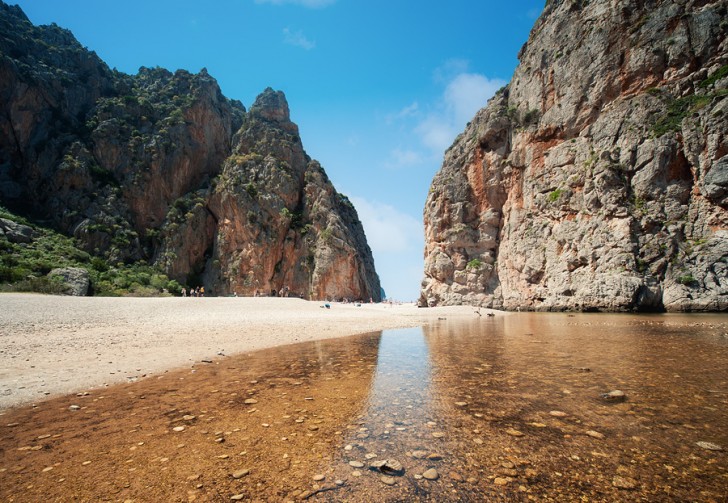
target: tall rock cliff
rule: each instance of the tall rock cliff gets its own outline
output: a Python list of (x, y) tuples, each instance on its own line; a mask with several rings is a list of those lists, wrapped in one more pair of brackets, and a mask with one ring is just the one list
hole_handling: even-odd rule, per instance
[(434, 179), (424, 212), (426, 240), (425, 271), (420, 302), (424, 305), (469, 304), (509, 309), (548, 310), (648, 310), (691, 311), (728, 309), (728, 51), (727, 1), (550, 0), (521, 52), (513, 80), (481, 109), (446, 153), (443, 166)]
[(291, 122), (285, 95), (268, 89), (260, 95), (248, 113), (241, 103), (224, 97), (217, 83), (204, 69), (199, 73), (142, 68), (136, 76), (110, 70), (95, 54), (80, 46), (71, 33), (56, 26), (33, 26), (19, 8), (0, 4), (0, 204), (75, 237), (88, 252), (105, 258), (112, 264), (142, 262), (153, 264), (180, 283), (203, 284), (217, 294), (252, 294), (257, 290), (264, 294), (285, 289), (308, 298), (380, 298), (379, 281), (361, 223), (347, 197), (338, 194), (317, 162), (310, 159), (303, 149), (296, 125)]

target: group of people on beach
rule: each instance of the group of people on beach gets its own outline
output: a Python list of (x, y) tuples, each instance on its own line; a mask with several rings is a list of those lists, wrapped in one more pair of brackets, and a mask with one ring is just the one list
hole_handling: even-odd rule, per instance
[[(204, 286), (200, 286), (194, 288), (190, 287), (189, 292), (189, 296), (192, 297), (204, 297), (205, 295), (205, 290)], [(187, 289), (183, 287), (181, 291), (182, 297), (187, 297), (188, 293)]]

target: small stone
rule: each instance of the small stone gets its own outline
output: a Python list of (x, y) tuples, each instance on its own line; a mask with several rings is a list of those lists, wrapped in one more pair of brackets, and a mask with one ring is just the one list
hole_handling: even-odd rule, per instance
[(240, 501), (244, 499), (245, 498), (245, 494), (241, 494), (243, 493), (239, 494), (233, 496), (232, 495), (230, 499), (234, 501)]
[(387, 485), (395, 485), (396, 481), (397, 480), (393, 477), (385, 475), (380, 476), (380, 481)]
[(377, 457), (377, 454), (373, 453), (368, 453), (365, 455), (365, 459), (369, 460)]
[(631, 490), (635, 489), (637, 486), (637, 481), (629, 477), (623, 477), (618, 475), (613, 478), (612, 485), (618, 489)]
[(450, 472), (449, 475), (449, 477), (453, 480), (457, 482), (461, 482), (464, 480), (462, 476), (459, 473), (455, 472)]
[(313, 480), (317, 482), (325, 480), (325, 475), (321, 474), (317, 474), (313, 476)]
[(219, 437), (221, 438), (216, 438), (215, 441), (217, 443), (223, 443), (225, 442), (225, 438), (223, 437)]
[(704, 449), (715, 451), (722, 451), (723, 449), (721, 446), (710, 442), (700, 441), (695, 444)]
[(403, 466), (400, 462), (395, 459), (389, 459), (385, 460), (381, 460), (370, 463), (370, 469), (389, 475), (403, 475), (405, 470)]
[(436, 469), (432, 468), (426, 470), (422, 475), (424, 479), (431, 480), (436, 480), (439, 478), (439, 474)]
[(364, 464), (361, 462), (354, 460), (348, 462), (348, 464), (352, 467), (356, 468), (360, 468), (364, 467)]
[(178, 432), (184, 431), (185, 429), (185, 427), (183, 426), (178, 426), (173, 428), (173, 431)]
[(69, 408), (69, 410), (74, 411), (80, 410), (82, 408), (78, 405), (71, 405)]
[(466, 402), (455, 402), (455, 405), (459, 407), (464, 407), (468, 405), (468, 403)]
[(339, 479), (336, 479), (334, 483), (338, 486), (343, 486), (345, 482), (343, 480)]
[(607, 393), (601, 394), (601, 398), (606, 401), (615, 403), (624, 402), (627, 398), (626, 394), (620, 390), (614, 390)]
[(199, 480), (201, 476), (201, 474), (194, 474), (187, 477), (187, 481), (189, 481), (191, 482)]
[(433, 432), (432, 435), (435, 438), (441, 438), (445, 437), (445, 433), (441, 432)]
[(196, 419), (196, 416), (194, 415), (184, 415), (182, 419), (186, 421), (190, 421)]
[(549, 412), (550, 415), (554, 417), (560, 417), (558, 418), (565, 417), (568, 415), (568, 414), (562, 411), (557, 410), (553, 410)]
[(250, 473), (250, 469), (241, 469), (231, 474), (231, 475), (234, 479), (238, 479), (242, 478), (246, 476)]
[(588, 430), (587, 432), (586, 430), (586, 435), (596, 439), (603, 439), (606, 437), (601, 433), (597, 432), (593, 430)]
[(52, 466), (50, 466), (45, 468), (41, 471), (43, 472), (47, 472), (52, 470), (55, 468)]
[(518, 430), (511, 428), (510, 428), (506, 430), (506, 433), (509, 435), (517, 437), (521, 437), (524, 436), (524, 433)]
[(503, 468), (510, 469), (514, 469), (515, 467), (514, 463), (507, 461), (506, 462), (502, 462), (500, 466)]
[(244, 400), (244, 403), (248, 405), (257, 404), (258, 402), (258, 400), (251, 398)]
[(427, 451), (421, 450), (416, 450), (411, 453), (412, 457), (416, 459), (424, 459), (427, 455), (428, 454)]
[(509, 477), (496, 477), (493, 482), (497, 485), (503, 486), (507, 485), (513, 480)]
[(443, 459), (442, 455), (441, 455), (437, 453), (432, 453), (427, 456), (428, 461), (429, 460), (434, 461), (439, 461)]
[(82, 466), (87, 466), (91, 464), (91, 461), (84, 461), (82, 464)]
[(360, 477), (362, 474), (362, 472), (358, 470), (355, 470), (350, 474), (354, 477)]

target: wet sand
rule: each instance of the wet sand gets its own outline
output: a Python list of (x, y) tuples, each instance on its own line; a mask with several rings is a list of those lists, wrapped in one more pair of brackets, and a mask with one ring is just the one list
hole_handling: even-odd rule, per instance
[(135, 381), (172, 369), (235, 354), (294, 343), (339, 337), (385, 329), (418, 326), (441, 317), (479, 317), (471, 307), (419, 309), (413, 305), (364, 304), (360, 305), (331, 303), (331, 309), (322, 308), (324, 303), (285, 298), (81, 298), (20, 294), (0, 294), (0, 409), (39, 401), (49, 397), (102, 387), (115, 383)]

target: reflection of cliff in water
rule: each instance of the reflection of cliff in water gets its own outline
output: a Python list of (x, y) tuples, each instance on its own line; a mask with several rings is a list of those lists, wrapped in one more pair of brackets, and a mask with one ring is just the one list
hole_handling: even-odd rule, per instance
[[(728, 418), (724, 413), (728, 400), (728, 350), (725, 316), (550, 314), (531, 313), (465, 322), (444, 322), (424, 328), (432, 365), (433, 404), (455, 447), (449, 464), (457, 471), (456, 478), (479, 480), (477, 491), (486, 499), (560, 498), (567, 502), (582, 497), (616, 501), (630, 497), (661, 501), (690, 500), (698, 496), (712, 502), (727, 490), (725, 456), (697, 446), (701, 440), (728, 446)], [(599, 396), (614, 389), (623, 390), (629, 398), (625, 403), (608, 403)]]

